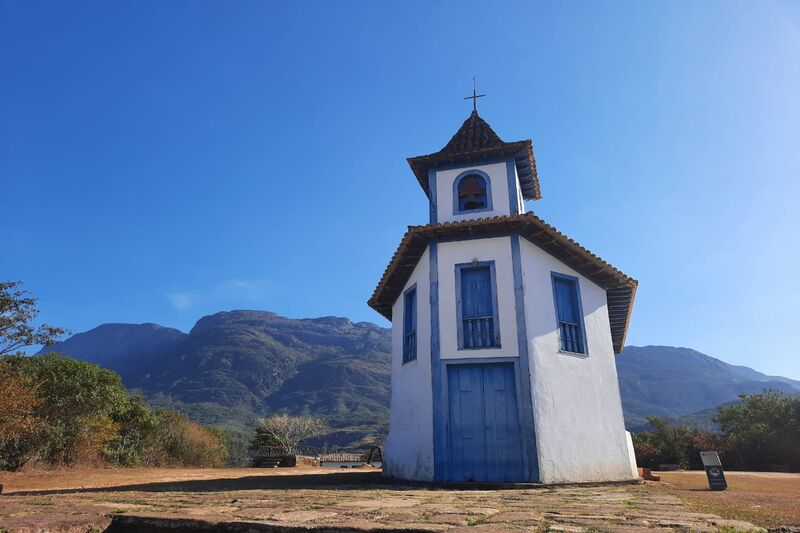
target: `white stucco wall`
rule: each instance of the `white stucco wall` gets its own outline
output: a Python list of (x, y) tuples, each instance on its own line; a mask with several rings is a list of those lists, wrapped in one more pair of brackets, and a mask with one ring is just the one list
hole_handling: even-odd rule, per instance
[[(484, 217), (510, 214), (507, 170), (505, 162), (482, 165), (466, 166), (455, 169), (436, 171), (436, 180), (437, 220), (442, 222), (480, 218)], [(491, 182), (492, 210), (459, 214), (454, 214), (453, 193), (453, 183), (457, 176), (463, 172), (472, 169), (477, 169), (487, 174)]]
[[(392, 309), (392, 357), (390, 431), (385, 444), (383, 472), (385, 476), (414, 480), (433, 480), (433, 432), (430, 347), (431, 334), (430, 303), (429, 250), (426, 250)], [(416, 283), (417, 296), (417, 360), (406, 363), (402, 363), (403, 341), (403, 292)]]
[(634, 447), (631, 433), (628, 431), (626, 431), (626, 440), (629, 458), (632, 477), (638, 478), (638, 466), (636, 460)]
[(525, 213), (525, 201), (522, 193), (521, 186), (518, 173), (515, 165), (514, 170), (515, 179), (514, 181), (516, 189), (516, 195), (518, 207), (518, 213), (520, 214)]
[[(520, 239), (529, 354), (531, 358), (531, 377), (534, 414), (541, 481), (545, 483), (629, 480), (634, 478), (624, 424), (614, 356), (610, 332), (605, 291), (525, 239)], [(579, 279), (588, 350), (587, 356), (568, 355), (559, 351), (559, 337), (553, 299), (551, 271), (572, 275)]]
[[(492, 238), (442, 243), (438, 245), (439, 311), (440, 341), (440, 355), (442, 359), (453, 358), (507, 357), (519, 355), (517, 334), (510, 238), (506, 237)], [(495, 267), (499, 325), (501, 344), (500, 348), (458, 350), (458, 345), (455, 273), (455, 265), (474, 261), (495, 261)]]

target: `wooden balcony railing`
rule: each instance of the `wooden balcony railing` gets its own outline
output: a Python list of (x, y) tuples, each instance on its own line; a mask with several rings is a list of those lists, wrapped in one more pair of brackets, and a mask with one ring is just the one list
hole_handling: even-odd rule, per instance
[(467, 318), (463, 319), (463, 333), (464, 349), (499, 347), (499, 338), (496, 336), (494, 328), (494, 317), (485, 317)]
[(410, 333), (406, 334), (404, 338), (403, 351), (403, 362), (406, 362), (414, 360), (417, 358), (417, 352), (416, 331), (411, 331)]
[(583, 339), (579, 324), (562, 321), (560, 321), (559, 324), (561, 344), (561, 350), (576, 353), (584, 353)]

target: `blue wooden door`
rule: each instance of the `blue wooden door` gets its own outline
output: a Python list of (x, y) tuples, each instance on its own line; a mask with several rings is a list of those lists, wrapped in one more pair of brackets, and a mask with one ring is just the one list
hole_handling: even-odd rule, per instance
[(521, 449), (521, 443), (513, 365), (509, 363), (495, 364), (448, 365), (449, 426), (449, 465), (447, 479), (454, 481), (515, 482), (525, 480)]

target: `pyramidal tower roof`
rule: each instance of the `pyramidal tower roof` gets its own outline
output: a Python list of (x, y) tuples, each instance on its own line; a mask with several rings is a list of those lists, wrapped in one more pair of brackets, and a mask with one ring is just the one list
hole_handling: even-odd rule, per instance
[(470, 115), (464, 122), (461, 127), (453, 136), (444, 148), (437, 153), (443, 154), (452, 153), (461, 153), (490, 148), (496, 148), (501, 147), (505, 144), (493, 130), (489, 124), (478, 115), (477, 111), (473, 111)]
[(474, 110), (441, 151), (427, 155), (409, 158), (408, 161), (426, 195), (430, 196), (428, 177), (428, 170), (444, 165), (464, 163), (484, 164), (490, 162), (513, 158), (519, 176), (523, 197), (528, 200), (540, 199), (541, 195), (531, 140), (504, 142), (481, 116)]

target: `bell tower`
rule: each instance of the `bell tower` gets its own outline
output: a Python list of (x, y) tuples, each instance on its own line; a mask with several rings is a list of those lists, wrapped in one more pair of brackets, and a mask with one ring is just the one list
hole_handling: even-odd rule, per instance
[(392, 384), (390, 433), (385, 444), (384, 475), (401, 479), (470, 482), (587, 482), (636, 480), (632, 443), (624, 428), (614, 355), (622, 349), (638, 283), (525, 209), (524, 201), (542, 198), (531, 140), (504, 142), (478, 113), (475, 103), (480, 96), (473, 90), (473, 111), (439, 152), (407, 159), (430, 204), (428, 224), (409, 227), (368, 303), (392, 323)]
[(430, 223), (450, 222), (472, 218), (521, 214), (524, 210), (524, 200), (539, 200), (541, 196), (531, 140), (504, 142), (474, 109), (456, 133), (440, 151), (427, 155), (409, 158), (408, 162), (430, 203)]

